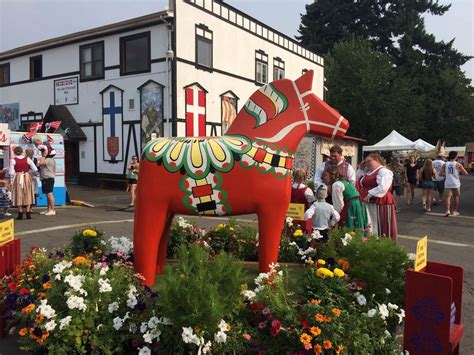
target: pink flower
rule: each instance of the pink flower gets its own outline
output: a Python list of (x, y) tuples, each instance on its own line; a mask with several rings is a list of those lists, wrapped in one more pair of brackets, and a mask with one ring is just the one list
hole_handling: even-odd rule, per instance
[(364, 242), (367, 242), (368, 240), (368, 238), (364, 237), (363, 237), (360, 239)]
[(266, 327), (267, 323), (267, 321), (263, 321), (264, 322), (260, 322), (258, 325), (258, 326), (260, 329), (264, 329)]
[(311, 343), (308, 343), (304, 345), (305, 349), (308, 350), (312, 349), (312, 347)]
[(246, 339), (248, 341), (252, 340), (251, 339), (251, 337), (248, 333), (244, 333), (243, 335), (244, 339)]
[(271, 314), (270, 313), (270, 309), (268, 307), (264, 307), (262, 310), (262, 314), (265, 315)]

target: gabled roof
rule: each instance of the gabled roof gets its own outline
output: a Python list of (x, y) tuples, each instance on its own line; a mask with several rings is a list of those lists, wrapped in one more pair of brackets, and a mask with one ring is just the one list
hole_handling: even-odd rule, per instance
[(63, 135), (65, 139), (68, 139), (72, 141), (78, 141), (87, 140), (87, 137), (81, 128), (77, 123), (75, 119), (67, 107), (68, 106), (58, 106), (50, 105), (47, 111), (43, 120), (43, 127), (45, 126), (44, 123), (55, 121), (61, 121), (60, 127), (64, 133)]

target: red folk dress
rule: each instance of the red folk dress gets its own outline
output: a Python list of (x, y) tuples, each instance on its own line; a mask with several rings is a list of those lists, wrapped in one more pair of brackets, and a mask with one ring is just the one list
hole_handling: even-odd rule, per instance
[[(306, 205), (304, 209), (306, 211), (314, 200), (314, 195), (313, 197), (313, 201), (308, 201), (306, 194), (307, 189), (310, 189), (306, 185), (302, 184), (293, 184), (291, 192), (291, 203), (298, 203)], [(309, 234), (313, 233), (312, 232), (312, 219), (306, 221), (302, 220), (294, 220), (293, 222), (300, 225), (303, 231), (305, 231)]]
[(389, 237), (395, 240), (397, 235), (397, 225), (395, 207), (395, 201), (390, 191), (393, 178), (393, 174), (387, 169), (383, 167), (380, 167), (365, 175), (361, 180), (361, 192), (360, 190), (361, 199), (364, 199), (368, 194), (371, 197), (369, 203), (365, 203), (367, 207), (369, 220), (369, 229), (371, 229), (374, 234), (381, 236)]

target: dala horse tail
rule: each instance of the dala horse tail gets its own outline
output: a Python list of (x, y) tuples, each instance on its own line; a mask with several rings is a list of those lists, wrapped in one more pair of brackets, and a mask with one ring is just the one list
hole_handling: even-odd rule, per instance
[(330, 137), (343, 136), (349, 127), (348, 122), (336, 111), (311, 92), (313, 72), (309, 71), (295, 81), (284, 79), (267, 84), (256, 91), (245, 104), (223, 137), (204, 137), (160, 138), (150, 141), (143, 150), (137, 194), (134, 229), (134, 243), (135, 269), (145, 277), (145, 284), (154, 285), (155, 274), (162, 272), (166, 259), (169, 230), (175, 214), (215, 216), (225, 216), (256, 213), (258, 217), (259, 231), (259, 268), (262, 273), (268, 271), (271, 263), (277, 261), (281, 233), (290, 198), (291, 172), (294, 154), (299, 143), (307, 133)]

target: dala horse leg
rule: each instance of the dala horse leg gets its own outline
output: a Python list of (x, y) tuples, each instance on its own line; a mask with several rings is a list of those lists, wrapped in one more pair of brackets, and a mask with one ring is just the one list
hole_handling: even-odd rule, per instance
[(259, 236), (259, 272), (267, 272), (270, 270), (269, 265), (272, 263), (276, 263), (278, 259), (278, 255), (280, 239), (287, 210), (278, 206), (270, 205), (272, 206), (267, 205), (258, 212)]
[[(155, 205), (143, 205), (140, 198), (135, 213), (134, 236), (134, 265), (137, 272), (142, 274), (145, 278), (144, 284), (150, 286), (154, 285), (155, 279), (155, 274), (161, 238), (168, 216), (167, 206)], [(166, 250), (165, 255), (166, 258)]]
[(164, 266), (166, 262), (167, 258), (167, 252), (169, 236), (170, 229), (174, 218), (174, 213), (169, 212), (166, 221), (166, 223), (163, 229), (158, 249), (158, 252), (156, 268), (156, 274), (161, 274), (164, 270)]

